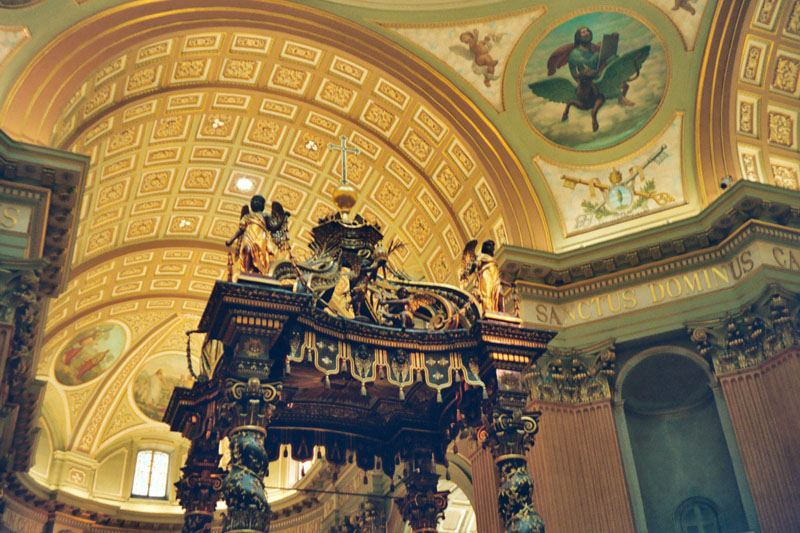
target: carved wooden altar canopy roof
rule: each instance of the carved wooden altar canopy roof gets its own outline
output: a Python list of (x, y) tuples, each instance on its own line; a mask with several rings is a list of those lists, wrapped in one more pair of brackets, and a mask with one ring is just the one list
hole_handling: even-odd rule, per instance
[[(342, 464), (353, 451), (361, 468), (374, 469), (377, 456), (386, 474), (393, 474), (397, 458), (407, 460), (424, 449), (444, 463), (446, 446), (455, 436), (456, 422), (462, 423), (458, 410), (469, 411), (470, 424), (480, 424), (480, 398), (508, 386), (496, 372), (497, 368), (520, 372), (543, 353), (554, 332), (522, 327), (516, 318), (507, 314), (506, 320), (484, 319), (472, 312), (470, 326), (438, 330), (394, 327), (336, 315), (317, 301), (318, 296), (302, 290), (301, 284), (287, 285), (272, 279), (241, 278), (238, 282), (216, 282), (199, 325), (209, 343), (217, 341), (224, 345), (224, 353), (191, 389), (176, 388), (164, 417), (173, 429), (193, 439), (221, 423), (210, 414), (213, 405), (218, 410), (231, 379), (281, 382), (267, 431), (267, 445), (271, 458), (277, 459), (280, 444), (292, 444), (292, 457), (302, 461), (312, 457), (314, 446), (324, 447), (328, 461)], [(351, 241), (344, 232), (337, 244)], [(329, 232), (317, 234), (320, 239), (328, 239)], [(338, 222), (322, 221), (321, 227)]]

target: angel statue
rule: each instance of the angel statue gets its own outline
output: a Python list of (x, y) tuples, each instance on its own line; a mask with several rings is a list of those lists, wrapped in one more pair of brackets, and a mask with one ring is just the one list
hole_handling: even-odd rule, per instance
[(600, 45), (592, 43), (593, 36), (589, 27), (578, 28), (574, 36), (574, 42), (558, 48), (550, 57), (547, 63), (548, 76), (553, 76), (558, 69), (568, 64), (571, 75), (577, 85), (567, 78), (559, 77), (546, 79), (529, 84), (531, 91), (538, 96), (554, 102), (567, 104), (561, 118), (565, 122), (569, 117), (569, 110), (573, 105), (579, 109), (591, 111), (592, 129), (595, 133), (600, 128), (597, 119), (597, 112), (609, 98), (617, 98), (620, 105), (631, 106), (635, 104), (626, 97), (629, 87), (629, 83), (639, 77), (641, 67), (650, 52), (650, 46), (644, 46), (620, 56), (616, 55), (619, 34), (615, 33), (605, 35)]
[(466, 289), (469, 285), (473, 285), (473, 293), (478, 300), (484, 313), (488, 311), (505, 312), (502, 284), (498, 266), (494, 258), (495, 244), (494, 240), (487, 240), (483, 242), (480, 253), (476, 254), (478, 240), (473, 240), (467, 243), (462, 253), (462, 259), (459, 277), (462, 289)]
[(287, 229), (290, 213), (284, 210), (280, 202), (273, 202), (271, 214), (264, 214), (266, 199), (260, 195), (256, 195), (251, 198), (250, 206), (244, 205), (242, 208), (239, 228), (235, 235), (225, 242), (230, 247), (238, 238), (238, 244), (235, 249), (239, 273), (253, 273), (268, 275), (271, 258), (288, 247), (288, 236)]

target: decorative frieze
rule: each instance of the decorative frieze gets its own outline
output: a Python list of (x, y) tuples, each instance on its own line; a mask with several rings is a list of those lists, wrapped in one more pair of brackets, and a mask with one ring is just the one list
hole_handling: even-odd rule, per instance
[[(800, 248), (797, 244), (797, 233), (766, 225), (750, 224), (719, 247), (691, 254), (653, 266), (646, 266), (620, 272), (609, 278), (596, 282), (556, 288), (517, 281), (522, 297), (522, 314), (532, 323), (552, 328), (564, 328), (632, 315), (668, 304), (675, 304), (716, 294), (725, 297), (731, 289), (742, 285), (763, 271), (779, 272), (791, 275), (800, 271)], [(783, 244), (777, 244), (774, 239), (780, 239)]]

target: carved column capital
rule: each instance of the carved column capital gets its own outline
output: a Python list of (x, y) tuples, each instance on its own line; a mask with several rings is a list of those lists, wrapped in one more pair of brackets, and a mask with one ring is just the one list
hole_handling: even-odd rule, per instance
[(477, 439), (484, 447), (488, 447), (496, 460), (501, 457), (510, 455), (523, 456), (534, 444), (534, 437), (539, 428), (538, 421), (542, 411), (525, 411), (519, 407), (514, 407), (495, 405), (491, 413), (491, 421), (486, 417), (485, 424), (477, 431)]
[(613, 344), (601, 345), (582, 350), (550, 348), (537, 360), (532, 365), (526, 374), (526, 379), (532, 400), (577, 404), (611, 398), (612, 383), (615, 372), (615, 353)]
[(216, 506), (219, 499), (223, 481), (224, 473), (219, 467), (220, 455), (218, 450), (219, 442), (217, 433), (211, 433), (208, 438), (201, 438), (193, 441), (185, 464), (181, 469), (183, 473), (182, 477), (176, 484), (178, 501), (185, 510), (183, 533), (205, 532), (213, 519)]
[(275, 404), (278, 400), (282, 387), (282, 383), (262, 384), (260, 378), (252, 377), (246, 382), (239, 379), (227, 378), (224, 384), (224, 401), (219, 405), (218, 416), (218, 423), (223, 428), (227, 428), (230, 433), (236, 432), (236, 428), (245, 427), (266, 428), (275, 408)]
[(438, 477), (434, 470), (432, 458), (418, 456), (413, 459), (410, 465), (410, 470), (404, 481), (407, 491), (406, 496), (397, 500), (397, 504), (404, 519), (410, 523), (413, 533), (435, 533), (437, 529), (437, 524), (442, 517), (447, 504), (448, 491), (437, 491)]
[(712, 364), (716, 374), (721, 375), (757, 366), (792, 346), (800, 344), (800, 321), (798, 317), (798, 298), (781, 290), (776, 286), (771, 286), (765, 295), (739, 313), (726, 315), (721, 319), (705, 323), (687, 324), (692, 340), (696, 343), (699, 353)]

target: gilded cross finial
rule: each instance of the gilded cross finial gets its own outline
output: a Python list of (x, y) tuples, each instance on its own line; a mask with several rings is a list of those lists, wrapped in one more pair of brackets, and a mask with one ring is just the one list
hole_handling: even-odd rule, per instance
[(341, 145), (335, 145), (331, 143), (328, 144), (328, 147), (333, 150), (338, 150), (342, 152), (342, 163), (341, 167), (342, 183), (345, 184), (347, 183), (346, 174), (346, 154), (349, 152), (355, 155), (359, 154), (359, 149), (347, 147), (347, 139), (344, 135), (340, 137), (341, 141)]

